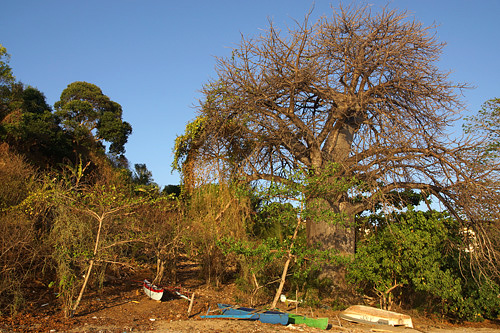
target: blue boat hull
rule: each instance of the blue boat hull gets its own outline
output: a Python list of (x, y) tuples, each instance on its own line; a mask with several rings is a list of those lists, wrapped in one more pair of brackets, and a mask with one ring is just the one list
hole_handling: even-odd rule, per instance
[(219, 318), (220, 319), (242, 319), (255, 320), (257, 319), (252, 319), (252, 314), (238, 315), (220, 314), (222, 315), (201, 315), (200, 318), (207, 319)]
[(224, 315), (252, 315), (246, 319), (254, 320), (258, 320), (264, 323), (288, 325), (288, 314), (278, 311), (259, 311), (255, 309), (251, 308), (241, 307), (236, 307), (231, 305), (225, 304), (218, 304), (219, 307)]

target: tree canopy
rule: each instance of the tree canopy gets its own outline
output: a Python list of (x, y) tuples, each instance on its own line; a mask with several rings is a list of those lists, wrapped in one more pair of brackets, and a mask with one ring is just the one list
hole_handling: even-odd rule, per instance
[(0, 45), (0, 86), (1, 86), (12, 83), (15, 81), (11, 67), (9, 66), (10, 56), (7, 52), (6, 48), (1, 44)]
[[(56, 167), (63, 161), (75, 163), (81, 158), (94, 160), (94, 164), (98, 163), (95, 157), (105, 163), (106, 160), (122, 167), (128, 167), (124, 155), (126, 142), (132, 131), (131, 125), (122, 119), (122, 110), (121, 106), (104, 95), (101, 89), (93, 84), (85, 82), (72, 82), (62, 93), (59, 101), (55, 103), (56, 113), (48, 103), (43, 93), (37, 89), (21, 82), (16, 82), (12, 70), (8, 64), (10, 57), (5, 48), (0, 44), (0, 140), (6, 143), (8, 147), (21, 154), (33, 164), (44, 169)], [(110, 155), (104, 156), (107, 145)]]
[(45, 167), (49, 165), (53, 166), (61, 162), (66, 157), (70, 156), (72, 151), (71, 141), (71, 137), (60, 128), (58, 119), (46, 101), (44, 94), (37, 89), (32, 87), (27, 87), (20, 83), (13, 83), (8, 86), (5, 86), (2, 92), (3, 101), (0, 105), (4, 111), (0, 117), (0, 140), (7, 142), (15, 151), (24, 155), (29, 161), (38, 166)]
[(74, 134), (80, 145), (102, 145), (101, 140), (110, 143), (109, 150), (112, 154), (123, 154), (125, 150), (124, 146), (132, 132), (132, 128), (130, 124), (122, 120), (122, 108), (119, 104), (109, 99), (98, 86), (90, 83), (77, 81), (70, 84), (62, 93), (59, 101), (55, 103), (56, 113), (62, 120), (63, 127)]
[[(452, 140), (446, 133), (463, 110), (460, 91), (468, 86), (451, 82), (447, 73), (436, 66), (445, 44), (437, 40), (433, 26), (427, 27), (412, 19), (406, 12), (384, 9), (373, 13), (369, 6), (336, 8), (330, 18), (325, 17), (312, 24), (307, 19), (285, 32), (279, 30), (271, 23), (269, 29), (255, 38), (244, 38), (229, 57), (217, 58), (217, 76), (203, 88), (204, 98), (200, 103), (198, 120), (203, 119), (203, 130), (197, 134), (196, 141), (189, 137), (188, 151), (183, 144), (185, 161), (192, 161), (194, 156), (205, 164), (210, 161), (220, 169), (224, 168), (220, 175), (234, 175), (248, 181), (290, 182), (290, 170), (304, 169), (314, 177), (324, 175), (323, 183), (331, 185), (328, 191), (310, 193), (309, 203), (336, 212), (343, 221), (334, 223), (318, 218), (308, 220), (308, 235), (310, 242), (352, 253), (355, 242), (353, 217), (366, 211), (390, 205), (395, 196), (414, 189), (426, 195), (432, 194), (462, 223), (475, 226), (484, 225), (480, 212), (488, 211), (491, 221), (499, 219), (489, 209), (491, 201), (498, 202), (497, 164), (477, 165), (478, 142), (466, 139)], [(350, 185), (341, 187), (340, 181)]]

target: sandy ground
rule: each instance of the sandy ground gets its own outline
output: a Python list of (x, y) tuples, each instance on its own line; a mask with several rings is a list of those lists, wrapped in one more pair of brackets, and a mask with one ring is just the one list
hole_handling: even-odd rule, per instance
[[(42, 286), (33, 290), (33, 295), (38, 295), (30, 303), (27, 311), (14, 317), (0, 317), (0, 332), (110, 332), (114, 333), (131, 332), (320, 332), (321, 330), (301, 325), (290, 325), (286, 326), (266, 324), (256, 321), (209, 319), (201, 319), (199, 315), (206, 314), (208, 310), (217, 308), (217, 303), (249, 305), (233, 283), (219, 288), (208, 287), (192, 273), (183, 282), (182, 287), (195, 293), (195, 301), (189, 317), (187, 313), (189, 302), (183, 299), (176, 298), (168, 299), (162, 302), (152, 300), (144, 294), (140, 281), (151, 276), (148, 272), (137, 272), (135, 276), (109, 282), (102, 292), (87, 292), (74, 318), (64, 318), (58, 301), (54, 295), (54, 291)], [(315, 309), (308, 307), (298, 307), (298, 313), (312, 317), (328, 317), (331, 326), (326, 332), (389, 332), (470, 333), (474, 332), (487, 333), (500, 332), (500, 321), (476, 323), (462, 323), (457, 325), (437, 319), (409, 313), (412, 317), (414, 329), (381, 325), (366, 325), (348, 322), (339, 318), (339, 312), (328, 309)], [(283, 303), (280, 309), (295, 312), (295, 308), (286, 308)]]

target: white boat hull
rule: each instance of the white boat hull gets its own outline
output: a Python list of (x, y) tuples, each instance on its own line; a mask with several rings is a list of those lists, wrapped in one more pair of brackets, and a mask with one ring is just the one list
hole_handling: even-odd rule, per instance
[(147, 280), (144, 280), (143, 285), (143, 289), (146, 295), (152, 299), (155, 300), (159, 301), (161, 300), (163, 296), (164, 290), (163, 288), (160, 288), (152, 284)]
[(348, 308), (341, 313), (341, 318), (349, 321), (365, 323), (370, 323), (383, 324), (393, 326), (403, 326), (413, 328), (412, 320), (410, 316), (395, 312), (383, 310), (371, 307), (359, 305), (355, 305)]

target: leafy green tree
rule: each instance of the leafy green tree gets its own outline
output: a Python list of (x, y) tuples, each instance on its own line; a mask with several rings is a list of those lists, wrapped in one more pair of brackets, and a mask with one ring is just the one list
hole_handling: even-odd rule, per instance
[(192, 191), (196, 182), (194, 171), (194, 165), (199, 154), (199, 147), (201, 143), (200, 137), (204, 130), (204, 126), (206, 119), (202, 117), (198, 117), (187, 124), (183, 135), (177, 137), (175, 141), (174, 152), (174, 160), (172, 164), (173, 169), (182, 173), (183, 189), (188, 193)]
[(179, 197), (181, 193), (181, 187), (180, 185), (176, 185), (171, 184), (164, 186), (164, 187), (161, 193), (164, 195), (168, 196), (170, 195), (173, 197)]
[(257, 213), (252, 228), (252, 233), (256, 236), (263, 239), (270, 238), (276, 238), (281, 241), (286, 237), (293, 235), (294, 230), (297, 220), (297, 210), (290, 203), (270, 202), (271, 203), (266, 203), (258, 207)]
[(61, 118), (63, 127), (74, 135), (78, 145), (85, 146), (91, 149), (99, 148), (104, 150), (103, 141), (110, 143), (109, 152), (116, 155), (123, 154), (125, 150), (125, 145), (132, 130), (131, 125), (122, 119), (122, 109), (119, 104), (109, 99), (98, 86), (85, 82), (72, 82), (61, 94), (60, 100), (55, 103), (56, 114)]
[(52, 112), (52, 108), (47, 104), (45, 96), (38, 89), (24, 85), (20, 82), (16, 82), (12, 70), (8, 64), (10, 57), (5, 48), (0, 43), (0, 140), (8, 143), (11, 148), (21, 154), (32, 163), (42, 167), (55, 166), (72, 153), (70, 134), (64, 132), (59, 125), (59, 120)]
[[(14, 83), (15, 79), (12, 73), (12, 69), (9, 65), (10, 56), (7, 52), (6, 48), (0, 44), (0, 122), (8, 113), (8, 109), (7, 105), (9, 100), (8, 96), (10, 95), (10, 85)], [(1, 128), (0, 133), (1, 135)]]
[[(265, 186), (253, 188), (244, 185), (238, 189), (238, 193), (243, 194), (251, 200), (254, 212), (252, 221), (247, 227), (247, 231), (252, 236), (250, 241), (228, 237), (219, 242), (220, 248), (227, 254), (231, 253), (237, 255), (241, 269), (238, 281), (241, 287), (247, 288), (251, 285), (255, 287), (252, 292), (252, 300), (260, 293), (270, 295), (275, 294), (272, 307), (276, 306), (278, 298), (283, 290), (300, 292), (302, 298), (316, 305), (320, 300), (320, 292), (326, 295), (325, 290), (332, 291), (332, 288), (318, 279), (325, 267), (338, 267), (345, 264), (344, 258), (338, 255), (338, 251), (332, 250), (321, 250), (307, 246), (305, 219), (318, 214), (314, 208), (312, 212), (303, 206), (307, 200), (297, 183), (306, 182), (316, 184), (322, 180), (298, 173), (289, 177), (296, 181), (288, 185), (277, 183), (270, 187)], [(279, 281), (279, 285), (276, 291), (276, 286)]]
[(151, 197), (157, 197), (161, 195), (160, 187), (154, 181), (152, 177), (152, 171), (148, 170), (146, 164), (135, 164), (134, 167), (135, 171), (132, 174), (131, 180), (134, 186), (134, 191), (135, 189), (136, 194), (145, 195)]
[(132, 177), (132, 180), (135, 184), (140, 185), (151, 185), (153, 181), (152, 174), (152, 172), (148, 170), (146, 164), (136, 164), (134, 165), (135, 171)]
[(0, 121), (0, 140), (7, 142), (14, 150), (22, 154), (35, 165), (43, 167), (50, 166), (54, 166), (62, 161), (63, 158), (70, 157), (72, 152), (71, 139), (67, 132), (66, 134), (59, 125), (59, 120), (53, 113), (51, 107), (47, 104), (45, 96), (38, 89), (31, 87), (26, 87), (21, 83), (14, 83), (4, 89), (4, 101), (5, 115)]
[(8, 64), (10, 60), (10, 56), (7, 52), (6, 48), (1, 44), (0, 45), (0, 86), (8, 85), (14, 83), (15, 79), (11, 68)]

